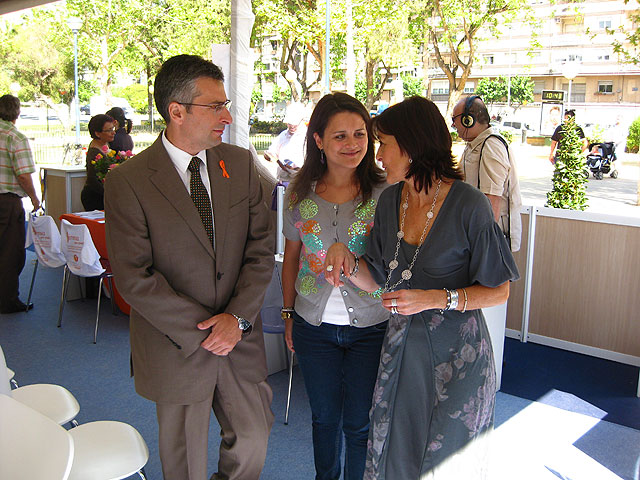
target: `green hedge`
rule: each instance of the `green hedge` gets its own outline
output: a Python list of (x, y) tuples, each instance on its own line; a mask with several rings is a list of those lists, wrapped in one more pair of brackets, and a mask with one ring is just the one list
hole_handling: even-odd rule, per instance
[(251, 133), (277, 134), (281, 133), (283, 130), (287, 129), (287, 124), (281, 121), (261, 121), (257, 120), (252, 123), (250, 130)]

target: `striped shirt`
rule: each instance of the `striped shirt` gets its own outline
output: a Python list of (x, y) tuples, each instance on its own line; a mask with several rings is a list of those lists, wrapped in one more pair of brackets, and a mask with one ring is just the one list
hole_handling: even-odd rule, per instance
[(18, 182), (18, 176), (24, 174), (29, 174), (36, 171), (28, 139), (23, 133), (19, 132), (13, 123), (0, 119), (0, 193), (14, 193), (22, 197), (27, 196), (26, 192), (21, 188)]

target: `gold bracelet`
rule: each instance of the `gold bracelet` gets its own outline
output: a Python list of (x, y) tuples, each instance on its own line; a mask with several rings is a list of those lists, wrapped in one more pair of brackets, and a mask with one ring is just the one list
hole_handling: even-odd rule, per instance
[(468, 299), (466, 290), (467, 289), (463, 288), (462, 289), (464, 296), (464, 303), (463, 308), (461, 311), (461, 313), (465, 313), (466, 312), (467, 304)]

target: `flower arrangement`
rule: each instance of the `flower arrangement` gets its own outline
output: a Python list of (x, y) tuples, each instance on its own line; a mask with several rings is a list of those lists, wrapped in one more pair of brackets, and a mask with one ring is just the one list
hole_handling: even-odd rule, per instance
[(107, 174), (113, 169), (134, 155), (131, 150), (125, 151), (117, 151), (109, 149), (108, 145), (104, 145), (101, 149), (102, 153), (98, 153), (91, 162), (95, 169), (96, 175), (99, 180), (103, 183)]

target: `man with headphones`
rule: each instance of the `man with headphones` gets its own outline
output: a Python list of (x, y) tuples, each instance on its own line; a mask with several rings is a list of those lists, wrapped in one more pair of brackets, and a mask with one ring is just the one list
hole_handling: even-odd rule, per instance
[(466, 182), (480, 189), (490, 201), (495, 218), (510, 243), (512, 251), (519, 251), (521, 235), (521, 219), (520, 215), (521, 199), (518, 178), (512, 153), (506, 141), (490, 124), (490, 117), (486, 106), (479, 96), (473, 95), (460, 100), (453, 109), (452, 126), (467, 143), (460, 162)]

